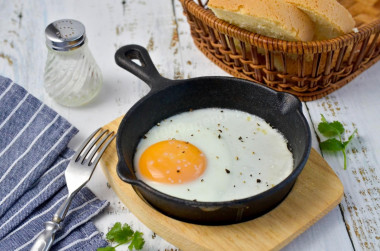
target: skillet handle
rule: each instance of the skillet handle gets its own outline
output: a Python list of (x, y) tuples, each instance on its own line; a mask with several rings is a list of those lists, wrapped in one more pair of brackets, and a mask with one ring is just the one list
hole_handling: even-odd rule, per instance
[(301, 101), (297, 97), (292, 94), (283, 92), (278, 92), (277, 94), (278, 102), (280, 109), (281, 113), (284, 115), (294, 112), (298, 110), (301, 114), (302, 112), (302, 105)]
[[(123, 68), (130, 72), (142, 80), (147, 83), (152, 90), (157, 89), (161, 89), (161, 87), (166, 87), (165, 83), (172, 81), (165, 78), (160, 75), (153, 63), (151, 59), (147, 50), (143, 47), (139, 45), (131, 44), (133, 45), (127, 45), (119, 48), (115, 54), (115, 60), (118, 65)], [(132, 60), (138, 60), (141, 65), (137, 64)]]
[(116, 168), (117, 173), (120, 179), (132, 185), (138, 185), (140, 182), (134, 173), (133, 169), (129, 168), (124, 162), (124, 161), (119, 158)]

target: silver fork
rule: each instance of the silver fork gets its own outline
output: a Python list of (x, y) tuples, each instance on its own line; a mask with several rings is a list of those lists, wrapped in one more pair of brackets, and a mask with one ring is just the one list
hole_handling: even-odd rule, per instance
[[(116, 135), (113, 131), (105, 130), (99, 128), (88, 137), (82, 144), (71, 160), (65, 172), (65, 177), (68, 190), (68, 195), (66, 199), (55, 214), (52, 220), (45, 222), (45, 228), (37, 238), (31, 250), (36, 251), (49, 250), (53, 243), (54, 242), (55, 234), (60, 228), (60, 223), (64, 220), (73, 198), (78, 192), (90, 179), (96, 166), (105, 150), (115, 137)], [(94, 158), (97, 152), (99, 154)]]

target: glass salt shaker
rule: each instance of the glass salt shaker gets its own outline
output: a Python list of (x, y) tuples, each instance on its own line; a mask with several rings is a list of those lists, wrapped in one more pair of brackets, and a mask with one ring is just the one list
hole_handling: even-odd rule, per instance
[(51, 97), (58, 103), (62, 105), (72, 107), (84, 105), (94, 98), (99, 92), (102, 86), (103, 81), (101, 72), (92, 55), (88, 47), (87, 42), (84, 25), (78, 21), (70, 19), (62, 19), (54, 22), (48, 25), (45, 30), (46, 42), (48, 50), (44, 76), (44, 86), (47, 93)]

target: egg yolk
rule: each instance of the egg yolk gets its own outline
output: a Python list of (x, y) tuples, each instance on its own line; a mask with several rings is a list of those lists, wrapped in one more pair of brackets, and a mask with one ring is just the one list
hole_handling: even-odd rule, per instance
[(153, 144), (145, 150), (139, 160), (139, 168), (141, 175), (148, 179), (161, 183), (178, 184), (191, 181), (196, 179), (206, 170), (206, 158), (202, 152), (195, 146), (187, 142), (176, 140), (166, 140)]

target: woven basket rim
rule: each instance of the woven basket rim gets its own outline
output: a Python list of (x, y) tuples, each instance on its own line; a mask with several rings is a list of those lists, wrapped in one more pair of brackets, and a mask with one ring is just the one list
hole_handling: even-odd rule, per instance
[(291, 53), (296, 54), (315, 53), (319, 53), (333, 51), (359, 42), (367, 38), (372, 34), (380, 31), (380, 18), (370, 23), (358, 28), (358, 32), (351, 32), (332, 39), (305, 42), (297, 41), (287, 41), (269, 37), (248, 31), (218, 18), (211, 12), (196, 3), (192, 0), (179, 0), (188, 11), (193, 15), (211, 27), (222, 33), (248, 43), (257, 47), (272, 51)]

